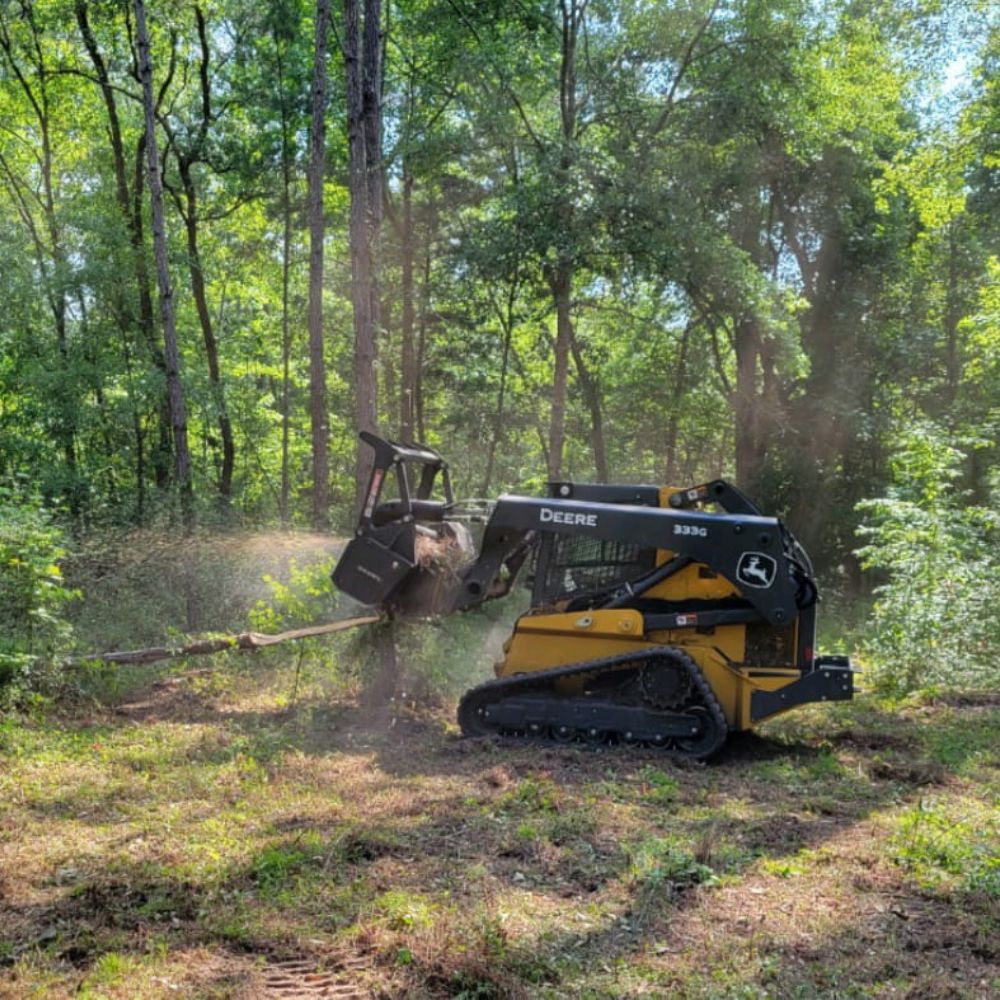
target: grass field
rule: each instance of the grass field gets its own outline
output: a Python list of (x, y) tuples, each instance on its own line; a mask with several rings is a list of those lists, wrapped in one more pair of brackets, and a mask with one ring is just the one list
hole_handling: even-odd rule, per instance
[(863, 698), (851, 706), (810, 707), (736, 741), (710, 766), (683, 765), (652, 752), (458, 740), (450, 711), (401, 707), (374, 715), (312, 677), (291, 701), (293, 658), (287, 652), (218, 660), (215, 669), (162, 674), (111, 707), (0, 724), (0, 996), (161, 997), (941, 997), (1000, 997), (1000, 696), (924, 698), (893, 706)]

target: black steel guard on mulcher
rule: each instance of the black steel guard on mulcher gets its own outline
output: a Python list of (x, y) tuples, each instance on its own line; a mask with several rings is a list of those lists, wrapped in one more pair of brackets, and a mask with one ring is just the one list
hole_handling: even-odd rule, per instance
[[(373, 466), (354, 538), (347, 545), (333, 572), (333, 581), (338, 588), (367, 605), (389, 605), (394, 595), (409, 576), (417, 569), (416, 540), (418, 522), (441, 523), (455, 503), (447, 463), (436, 451), (421, 445), (390, 441), (367, 432), (361, 432), (360, 438), (373, 449)], [(379, 503), (386, 479), (394, 473), (400, 497), (386, 502)], [(444, 500), (431, 500), (439, 475)]]

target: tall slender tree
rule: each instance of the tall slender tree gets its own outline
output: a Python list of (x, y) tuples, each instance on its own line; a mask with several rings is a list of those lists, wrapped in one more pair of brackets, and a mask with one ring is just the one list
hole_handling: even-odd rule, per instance
[[(382, 213), (381, 102), (382, 45), (380, 0), (364, 0), (362, 17), (361, 0), (344, 0), (344, 55), (346, 71), (347, 119), (349, 159), (351, 288), (355, 338), (354, 365), (355, 420), (358, 431), (375, 431), (378, 424), (376, 362), (379, 315), (377, 242)], [(360, 510), (371, 469), (370, 450), (359, 444), (355, 463), (356, 479), (355, 507)]]
[(325, 225), (324, 192), (326, 157), (325, 122), (327, 103), (327, 76), (328, 36), (331, 18), (331, 0), (317, 0), (311, 112), (310, 159), (308, 177), (308, 211), (310, 242), (309, 273), (309, 358), (310, 404), (313, 490), (312, 499), (312, 519), (315, 529), (321, 530), (327, 526), (329, 518), (329, 444), (323, 316), (323, 290)]
[(144, 0), (134, 0), (139, 76), (141, 80), (152, 221), (154, 254), (156, 265), (171, 417), (174, 435), (175, 472), (185, 526), (191, 528), (194, 520), (193, 491), (186, 408), (181, 377), (181, 364), (176, 331), (172, 284), (169, 271), (163, 200), (161, 168), (156, 131), (156, 108), (153, 90), (153, 71), (150, 40), (146, 19)]
[(205, 16), (201, 7), (196, 5), (194, 11), (198, 48), (198, 109), (196, 125), (179, 127), (170, 122), (168, 115), (161, 118), (169, 138), (180, 181), (180, 190), (170, 189), (184, 224), (187, 241), (188, 265), (191, 289), (202, 334), (212, 397), (212, 410), (218, 427), (222, 453), (218, 479), (218, 491), (222, 503), (227, 506), (231, 500), (236, 455), (233, 431), (226, 400), (218, 343), (207, 294), (204, 264), (200, 247), (201, 224), (204, 218), (194, 169), (200, 164), (210, 164), (208, 149), (211, 128), (218, 121), (213, 109), (211, 78), (211, 53)]

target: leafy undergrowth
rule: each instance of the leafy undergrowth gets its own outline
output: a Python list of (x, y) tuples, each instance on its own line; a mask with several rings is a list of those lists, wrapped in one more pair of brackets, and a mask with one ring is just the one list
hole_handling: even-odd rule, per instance
[(457, 740), (450, 714), (405, 709), (373, 716), (306, 683), (288, 707), (294, 665), (264, 656), (251, 665), (170, 675), (114, 712), (0, 724), (0, 996), (252, 997), (269, 995), (269, 969), (309, 969), (306, 986), (328, 974), (363, 997), (986, 997), (1000, 994), (1000, 697), (928, 698), (890, 705), (869, 700), (801, 710), (733, 744), (710, 766), (681, 765), (651, 751), (505, 745)]

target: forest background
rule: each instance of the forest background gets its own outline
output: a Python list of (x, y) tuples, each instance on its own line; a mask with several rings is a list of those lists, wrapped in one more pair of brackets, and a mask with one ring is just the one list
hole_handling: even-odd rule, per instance
[[(689, 484), (724, 475), (791, 526), (815, 559), (842, 643), (860, 643), (876, 678), (889, 687), (997, 680), (992, 647), (999, 636), (997, 425), (1000, 418), (1000, 100), (996, 6), (963, 0), (689, 0), (685, 2), (394, 0), (152, 3), (93, 0), (0, 0), (0, 674), (14, 691), (39, 685), (39, 663), (71, 649), (82, 606), (119, 574), (91, 643), (147, 639), (165, 626), (217, 628), (177, 551), (220, 552), (206, 540), (281, 527), (335, 535), (350, 528), (366, 457), (357, 448), (358, 428), (425, 442), (445, 454), (465, 495), (540, 490), (548, 478)], [(184, 620), (156, 622), (165, 600), (127, 614), (143, 587), (120, 564), (138, 551), (156, 555), (141, 568), (147, 591), (186, 591)], [(322, 573), (301, 570), (277, 603), (303, 617), (331, 601), (314, 593)]]

